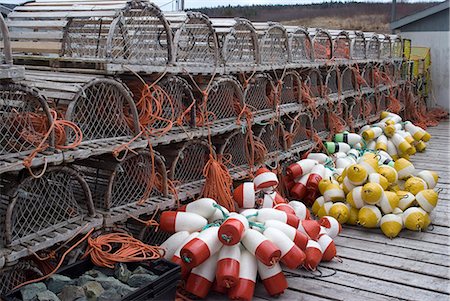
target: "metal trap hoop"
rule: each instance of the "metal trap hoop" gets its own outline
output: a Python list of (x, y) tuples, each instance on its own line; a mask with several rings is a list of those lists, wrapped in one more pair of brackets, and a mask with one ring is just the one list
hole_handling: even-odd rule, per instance
[(379, 109), (380, 104), (379, 103), (380, 97), (380, 93), (378, 92), (377, 92), (369, 94), (363, 95), (363, 104), (369, 102), (371, 106), (371, 110), (366, 119), (366, 122), (373, 122), (377, 120), (381, 112)]
[(380, 34), (379, 36), (380, 44), (380, 58), (384, 60), (386, 60), (391, 58), (391, 40), (389, 35)]
[(324, 139), (328, 137), (331, 132), (330, 128), (330, 124), (328, 110), (328, 106), (329, 105), (325, 104), (320, 106), (316, 109), (319, 111), (319, 115), (315, 118), (313, 116), (313, 127), (315, 131), (319, 136), (320, 138)]
[(226, 161), (225, 162), (229, 171), (234, 170), (238, 172), (241, 171), (245, 171), (249, 169), (249, 163), (247, 153), (250, 149), (248, 146), (248, 142), (246, 139), (246, 135), (241, 130), (237, 130), (232, 132), (224, 137), (217, 139), (215, 144), (218, 150), (218, 154), (222, 155)]
[(310, 133), (313, 127), (311, 116), (306, 112), (301, 112), (292, 118), (284, 118), (285, 129), (287, 130), (287, 135), (289, 135), (290, 139), (286, 139), (287, 147), (288, 150), (299, 149), (306, 149), (313, 145), (313, 140), (312, 135), (308, 135), (308, 130)]
[(260, 127), (255, 131), (256, 135), (264, 144), (267, 150), (267, 157), (270, 158), (275, 157), (281, 152), (287, 150), (284, 127), (279, 121), (273, 120), (274, 121)]
[(342, 90), (342, 94), (346, 95), (350, 94), (354, 94), (358, 89), (358, 84), (356, 79), (357, 77), (357, 71), (348, 66), (348, 67), (344, 68), (341, 74), (340, 81), (341, 86)]
[(390, 36), (391, 44), (391, 55), (392, 59), (397, 60), (402, 60), (403, 56), (403, 42), (401, 36), (397, 35), (392, 35)]
[(361, 75), (367, 85), (360, 88), (366, 88), (366, 87), (370, 88), (374, 88), (375, 87), (374, 72), (374, 66), (372, 63), (368, 63), (364, 65), (364, 66), (361, 70)]
[(351, 56), (351, 41), (349, 33), (346, 31), (330, 31), (330, 33), (333, 39), (333, 58), (337, 60), (349, 60)]
[(328, 95), (328, 97), (332, 99), (332, 100), (336, 99), (336, 101), (342, 92), (341, 80), (341, 76), (339, 68), (336, 66), (334, 66), (330, 68), (327, 71), (325, 78), (325, 85)]
[(314, 57), (315, 61), (325, 61), (330, 60), (333, 56), (333, 41), (331, 36), (329, 32), (325, 30), (319, 28), (315, 29), (312, 28), (308, 30), (312, 39), (314, 53)]
[(255, 28), (258, 35), (259, 45), (260, 61), (261, 65), (272, 66), (285, 66), (291, 60), (290, 56), (289, 39), (288, 34), (284, 26), (279, 23), (275, 22), (252, 22)]
[(280, 94), (280, 106), (291, 104), (301, 104), (301, 78), (299, 74), (295, 71), (290, 70), (286, 72), (281, 80), (282, 82)]
[(171, 29), (175, 32), (173, 40), (174, 54), (174, 63), (179, 66), (192, 67), (205, 67), (212, 68), (218, 65), (220, 61), (219, 46), (217, 36), (213, 26), (208, 16), (198, 12), (166, 12), (164, 15), (168, 21)]
[(348, 34), (351, 40), (351, 49), (350, 54), (351, 52), (351, 58), (354, 60), (361, 60), (366, 59), (366, 48), (367, 48), (366, 44), (366, 40), (363, 32), (359, 31), (352, 31)]
[(227, 19), (223, 18), (211, 18), (210, 20), (215, 31), (218, 37), (218, 41), (220, 46), (220, 63), (226, 67), (236, 68), (243, 67), (252, 67), (258, 65), (260, 62), (258, 38), (256, 31), (253, 25), (249, 20), (242, 18)]
[(248, 106), (250, 110), (258, 112), (259, 111), (272, 111), (275, 107), (275, 103), (276, 91), (275, 84), (271, 76), (266, 73), (257, 73), (250, 79), (248, 83), (245, 87), (243, 95), (244, 99), (244, 103)]
[(9, 31), (2, 14), (0, 17), (0, 79), (17, 79), (23, 77), (24, 69), (23, 67), (14, 66), (13, 63), (11, 44)]
[[(34, 240), (40, 241), (40, 239), (62, 229), (69, 228), (75, 232), (82, 227), (86, 217), (91, 218), (95, 216), (95, 211), (90, 190), (88, 185), (78, 172), (71, 168), (63, 166), (49, 168), (40, 178), (27, 177), (15, 183), (14, 178), (11, 182), (7, 177), (2, 178), (4, 185), (12, 187), (7, 194), (1, 194), (1, 204), (0, 215), (3, 221), (0, 225), (1, 245), (10, 247), (28, 243)], [(59, 242), (54, 240), (53, 244)]]
[(366, 58), (372, 60), (376, 60), (380, 58), (380, 41), (378, 37), (378, 35), (371, 33), (373, 34), (365, 34), (366, 44)]
[(362, 106), (363, 104), (363, 99), (358, 97), (352, 97), (346, 99), (346, 108), (345, 119), (346, 121), (353, 129), (358, 128), (366, 124), (366, 121), (364, 117), (363, 110), (364, 110)]
[(312, 43), (311, 39), (308, 32), (305, 28), (293, 26), (285, 26), (287, 32), (289, 36), (289, 42), (291, 53), (291, 62), (296, 63), (308, 63), (314, 61), (314, 57)]
[(322, 97), (323, 89), (323, 81), (322, 76), (320, 70), (316, 68), (313, 68), (308, 71), (302, 74), (302, 78), (310, 89), (311, 93), (311, 97), (315, 98), (316, 99)]

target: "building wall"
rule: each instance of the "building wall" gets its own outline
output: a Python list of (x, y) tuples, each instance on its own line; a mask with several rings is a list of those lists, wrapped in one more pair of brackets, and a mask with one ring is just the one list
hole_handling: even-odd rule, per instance
[(449, 31), (449, 9), (446, 9), (426, 17), (405, 25), (399, 28), (398, 29), (402, 32), (406, 32), (429, 31)]
[(449, 73), (450, 65), (450, 52), (449, 48), (450, 38), (450, 31), (420, 31), (416, 32), (401, 32), (400, 35), (404, 38), (412, 39), (412, 45), (415, 46), (431, 47), (431, 59), (432, 63), (431, 67), (432, 77), (432, 88), (431, 101), (433, 101), (433, 97), (438, 105), (449, 109), (450, 95), (449, 83), (450, 81)]

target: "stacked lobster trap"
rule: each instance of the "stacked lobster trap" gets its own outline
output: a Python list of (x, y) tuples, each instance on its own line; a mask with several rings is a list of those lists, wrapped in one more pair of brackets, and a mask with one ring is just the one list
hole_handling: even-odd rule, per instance
[(131, 0), (59, 3), (54, 1), (36, 0), (16, 7), (5, 21), (0, 17), (1, 45), (0, 64), (0, 267), (6, 266), (0, 273), (15, 275), (0, 290), (6, 291), (33, 273), (34, 265), (15, 265), (18, 261), (50, 248), (79, 234), (103, 227), (111, 228), (142, 215), (150, 215), (156, 210), (175, 206), (177, 201), (186, 202), (202, 193), (208, 160), (214, 158), (222, 162), (233, 179), (244, 179), (259, 166), (280, 166), (314, 147), (320, 139), (326, 139), (333, 131), (332, 115), (338, 115), (348, 128), (358, 128), (378, 118), (380, 110), (388, 109), (393, 96), (398, 99), (404, 108), (407, 104), (402, 40), (399, 36), (360, 32), (286, 26), (275, 22), (254, 22), (241, 18), (212, 18), (197, 12), (162, 12), (157, 6), (146, 0)]

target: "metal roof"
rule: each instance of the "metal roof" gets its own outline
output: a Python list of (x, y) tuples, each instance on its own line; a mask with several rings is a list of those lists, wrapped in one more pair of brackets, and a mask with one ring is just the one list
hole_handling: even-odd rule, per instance
[(406, 25), (427, 17), (437, 13), (439, 12), (450, 8), (450, 1), (448, 0), (447, 0), (439, 4), (418, 12), (414, 14), (406, 16), (391, 23), (390, 22), (390, 26), (391, 30), (397, 29)]

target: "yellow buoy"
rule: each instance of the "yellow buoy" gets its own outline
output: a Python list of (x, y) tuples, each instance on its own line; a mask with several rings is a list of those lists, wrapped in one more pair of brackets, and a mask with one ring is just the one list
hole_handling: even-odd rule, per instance
[(424, 136), (425, 135), (424, 130), (414, 125), (409, 121), (406, 121), (404, 126), (406, 131), (410, 133), (416, 141), (421, 141)]
[(402, 216), (403, 222), (406, 228), (413, 231), (421, 231), (427, 228), (430, 223), (430, 219), (428, 213), (426, 212), (421, 208), (416, 207), (413, 207), (409, 208), (405, 211), (404, 212)]
[(358, 186), (354, 188), (347, 194), (346, 199), (346, 201), (351, 207), (356, 208), (358, 209), (363, 207), (365, 204), (361, 196), (362, 186)]
[(367, 171), (362, 165), (358, 164), (354, 164), (349, 166), (346, 168), (346, 175), (351, 184), (355, 185), (355, 186), (364, 184), (366, 181), (368, 176), (368, 172)]
[(411, 144), (406, 141), (402, 136), (396, 133), (390, 138), (393, 143), (402, 154), (412, 154), (413, 152)]
[(394, 168), (395, 168), (398, 174), (398, 178), (401, 179), (406, 179), (414, 174), (415, 170), (415, 168), (413, 164), (407, 160), (403, 158), (399, 158), (401, 159), (396, 160), (394, 164)]
[(395, 168), (392, 167), (387, 165), (381, 165), (379, 168), (379, 174), (380, 174), (390, 183), (388, 184), (393, 184), (397, 182), (398, 180), (398, 174)]
[(319, 196), (314, 202), (312, 206), (312, 210), (313, 214), (317, 216), (318, 214), (319, 209), (322, 207), (325, 202), (325, 201), (323, 196)]
[(384, 191), (380, 184), (374, 183), (367, 183), (362, 187), (361, 196), (362, 200), (366, 203), (370, 205), (374, 205), (379, 203), (383, 197), (383, 193)]
[(358, 217), (359, 224), (367, 228), (373, 228), (378, 227), (381, 219), (382, 215), (380, 211), (376, 206), (370, 205), (366, 205), (359, 210)]
[(388, 140), (387, 145), (387, 152), (391, 157), (394, 161), (398, 159), (399, 157), (398, 152), (396, 146), (391, 142), (393, 141)]
[(431, 189), (427, 189), (427, 190), (420, 191), (415, 197), (417, 202), (422, 209), (429, 213), (436, 207), (438, 200), (438, 193), (435, 191)]
[(339, 185), (332, 183), (325, 187), (323, 194), (325, 201), (326, 202), (330, 201), (332, 202), (341, 201), (345, 200), (345, 195), (344, 191)]
[(396, 209), (395, 207), (392, 213), (398, 215), (399, 215), (403, 214), (403, 210), (401, 210), (401, 209), (397, 207)]
[(372, 127), (362, 132), (362, 134), (361, 134), (364, 139), (364, 140), (369, 141), (379, 137), (383, 132), (383, 129), (379, 127)]
[(364, 167), (368, 174), (375, 173), (377, 173), (379, 169), (378, 157), (370, 158), (364, 158), (363, 156), (363, 158), (358, 164)]
[(327, 186), (331, 184), (332, 184), (332, 183), (331, 179), (323, 179), (319, 182), (318, 187), (319, 191), (323, 196), (326, 186)]
[(399, 202), (398, 207), (402, 210), (404, 211), (405, 210), (412, 206), (413, 202), (415, 201), (415, 197), (412, 193), (405, 191), (401, 190), (396, 192), (399, 198)]
[(320, 208), (318, 211), (317, 215), (320, 219), (321, 218), (325, 216), (329, 215), (329, 210), (330, 212), (331, 206), (334, 204), (331, 202), (325, 202)]
[(344, 203), (340, 202), (335, 202), (331, 207), (329, 211), (329, 215), (335, 218), (341, 224), (343, 224), (347, 222), (349, 218), (349, 209)]
[(387, 214), (382, 217), (380, 223), (380, 227), (382, 231), (387, 237), (391, 238), (391, 239), (395, 237), (399, 234), (403, 227), (403, 224), (402, 217), (398, 215), (394, 214)]
[(377, 138), (376, 143), (376, 150), (388, 151), (387, 150), (387, 137), (385, 135), (381, 135)]
[(358, 219), (359, 209), (352, 207), (350, 207), (349, 212), (349, 217), (347, 221), (347, 224), (352, 225), (356, 225), (358, 223)]
[(433, 171), (423, 170), (416, 175), (426, 182), (428, 189), (432, 189), (435, 188), (436, 185), (439, 177), (437, 173)]
[(345, 194), (348, 194), (352, 189), (356, 187), (356, 186), (351, 183), (347, 177), (345, 177), (342, 182), (341, 184), (341, 188), (343, 189)]
[(399, 198), (397, 194), (394, 192), (389, 191), (385, 191), (384, 194), (384, 196), (381, 201), (380, 204), (381, 209), (384, 214), (392, 213), (394, 209), (398, 206), (399, 202)]
[(393, 134), (398, 131), (402, 129), (402, 128), (401, 124), (388, 124), (384, 129), (384, 134), (388, 137), (392, 137)]
[(415, 195), (421, 191), (427, 189), (427, 185), (425, 181), (422, 179), (418, 177), (411, 177), (405, 181), (405, 190)]
[(388, 188), (389, 184), (388, 180), (385, 177), (378, 173), (371, 173), (368, 178), (368, 182), (373, 183), (375, 183), (380, 184), (384, 191), (385, 190)]
[(419, 142), (414, 143), (414, 147), (415, 147), (417, 151), (422, 152), (426, 149), (427, 146), (425, 142), (421, 141), (417, 141)]

